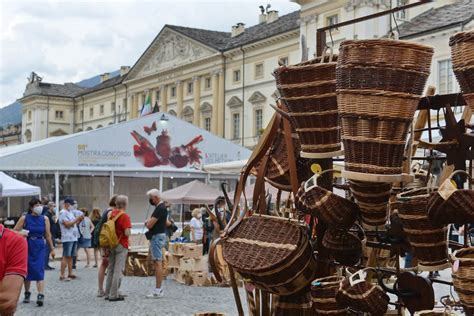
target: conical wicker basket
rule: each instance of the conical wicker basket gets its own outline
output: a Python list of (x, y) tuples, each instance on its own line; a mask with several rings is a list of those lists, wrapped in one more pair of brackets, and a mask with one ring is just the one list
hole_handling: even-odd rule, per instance
[(286, 104), (301, 142), (302, 156), (308, 158), (320, 158), (336, 156), (341, 153), (340, 130), (338, 115), (336, 93), (336, 58), (323, 56), (300, 64), (279, 67), (274, 73), (277, 83), (277, 87), (281, 95), (281, 100)]
[(428, 217), (427, 209), (428, 201), (430, 196), (428, 187), (419, 189), (414, 189), (397, 195), (397, 200), (399, 216), (402, 221), (403, 228), (407, 235), (409, 241), (414, 250), (414, 252), (419, 261), (418, 269), (425, 271), (434, 271), (441, 270), (449, 266), (448, 258), (447, 235), (447, 226), (441, 226), (433, 225)]
[(350, 180), (349, 183), (351, 192), (355, 198), (355, 202), (359, 205), (361, 221), (367, 226), (378, 226), (383, 225), (386, 223), (388, 216), (388, 205), (392, 187), (392, 183), (382, 183), (366, 182)]
[(341, 305), (337, 302), (335, 298), (341, 282), (344, 280), (344, 277), (334, 276), (328, 276), (330, 277), (321, 278), (314, 280), (311, 284), (311, 292), (313, 304), (313, 315), (329, 315), (340, 316), (347, 315), (347, 308)]
[(454, 73), (462, 91), (465, 99), (467, 103), (474, 112), (474, 31), (467, 31), (455, 34), (450, 39), (449, 45), (451, 46), (451, 53)]
[(403, 154), (409, 126), (412, 122), (415, 111), (429, 75), (433, 49), (425, 46), (410, 42), (384, 39), (374, 39), (372, 40), (351, 40), (345, 41), (340, 45), (338, 62), (336, 72), (336, 84), (339, 115), (342, 126), (342, 138), (345, 154), (345, 169), (348, 171), (373, 174), (398, 175), (402, 173)]

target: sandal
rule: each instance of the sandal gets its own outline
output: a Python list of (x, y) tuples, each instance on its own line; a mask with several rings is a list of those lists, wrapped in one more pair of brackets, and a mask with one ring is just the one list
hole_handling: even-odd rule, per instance
[(77, 279), (77, 276), (72, 274), (73, 275), (69, 275), (68, 278), (73, 279)]
[(72, 280), (68, 277), (60, 276), (59, 279), (61, 281), (70, 281)]
[(104, 297), (105, 296), (105, 292), (101, 291), (98, 291), (97, 297)]
[(44, 295), (42, 294), (38, 294), (37, 296), (37, 300), (36, 302), (39, 307), (43, 306), (44, 300)]
[(93, 268), (97, 268), (98, 266), (96, 263), (94, 266), (93, 264)]

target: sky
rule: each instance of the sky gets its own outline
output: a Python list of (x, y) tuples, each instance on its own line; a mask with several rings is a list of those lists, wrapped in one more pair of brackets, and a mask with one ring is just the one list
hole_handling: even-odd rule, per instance
[(231, 32), (231, 25), (242, 22), (249, 26), (258, 24), (259, 6), (269, 4), (282, 15), (298, 10), (299, 5), (288, 0), (213, 0), (178, 0), (168, 1), (112, 0), (108, 1), (80, 0), (0, 0), (0, 108), (6, 106), (22, 96), (29, 75), (33, 70), (46, 82), (56, 83), (75, 82), (106, 72), (117, 70), (123, 65), (133, 65), (165, 24), (169, 24)]

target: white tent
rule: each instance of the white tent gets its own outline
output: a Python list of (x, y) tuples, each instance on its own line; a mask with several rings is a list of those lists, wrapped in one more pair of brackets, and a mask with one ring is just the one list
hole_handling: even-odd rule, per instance
[(18, 180), (11, 177), (0, 171), (0, 198), (6, 197), (8, 206), (7, 207), (8, 211), (7, 216), (10, 216), (10, 197), (36, 196), (37, 194), (40, 198), (41, 192), (40, 187), (31, 185)]
[(222, 194), (218, 189), (211, 187), (200, 181), (195, 180), (180, 186), (162, 193), (162, 199), (166, 201), (171, 203), (182, 204), (210, 204), (214, 203), (215, 199)]

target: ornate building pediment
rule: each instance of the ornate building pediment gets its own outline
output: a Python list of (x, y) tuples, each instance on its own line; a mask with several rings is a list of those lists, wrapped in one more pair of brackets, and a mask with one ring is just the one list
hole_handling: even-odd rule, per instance
[(248, 100), (249, 102), (253, 104), (265, 102), (266, 101), (266, 97), (260, 92), (259, 91), (255, 91), (250, 97)]
[(196, 60), (201, 59), (214, 53), (211, 49), (185, 36), (165, 27), (161, 33), (155, 39), (150, 46), (140, 58), (136, 64), (131, 70), (128, 76), (128, 80), (130, 79), (143, 77), (160, 71), (166, 69), (189, 63)]
[(210, 103), (206, 102), (205, 102), (201, 105), (200, 110), (200, 111), (204, 113), (208, 112), (212, 112), (212, 106)]
[(233, 108), (239, 107), (244, 105), (243, 104), (242, 100), (235, 96), (234, 96), (232, 97), (231, 97), (227, 103), (226, 103), (228, 107)]
[(194, 110), (189, 106), (187, 106), (183, 109), (182, 114), (183, 117), (188, 116), (193, 116), (194, 114)]

